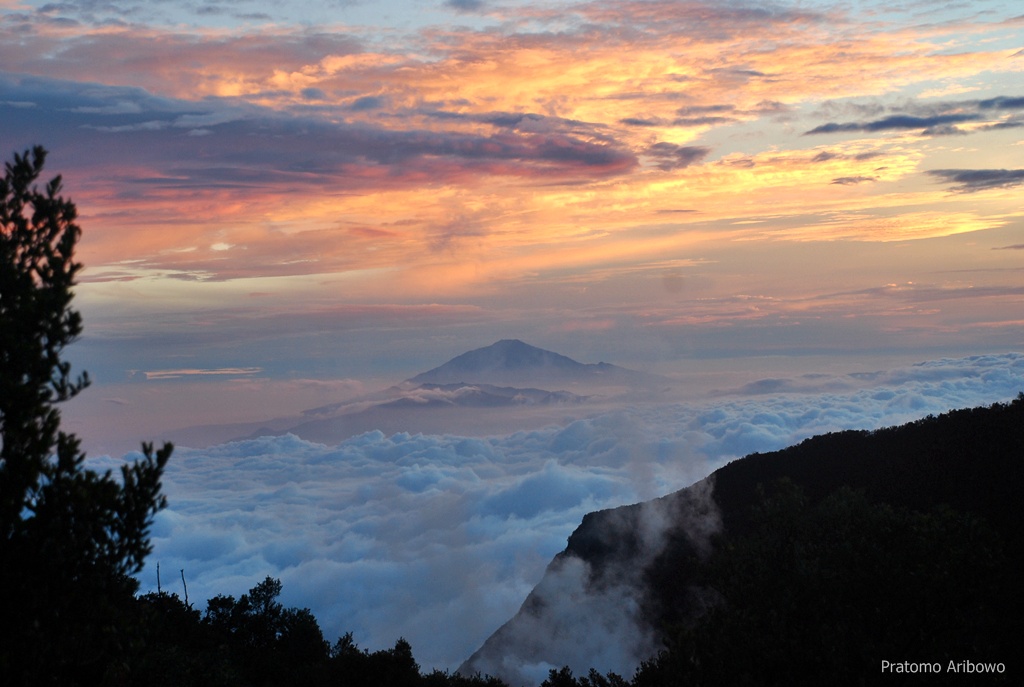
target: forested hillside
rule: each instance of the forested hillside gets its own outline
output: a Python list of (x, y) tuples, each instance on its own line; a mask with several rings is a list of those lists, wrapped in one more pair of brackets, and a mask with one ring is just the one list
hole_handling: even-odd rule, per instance
[[(636, 601), (639, 611), (619, 618), (636, 626), (633, 635), (651, 633), (663, 648), (633, 676), (633, 684), (792, 684), (796, 681), (871, 684), (883, 660), (939, 663), (947, 673), (951, 662), (1002, 662), (1004, 670), (991, 679), (1009, 679), (1022, 627), (1022, 598), (1017, 572), (1024, 561), (1024, 537), (1019, 526), (1024, 475), (1024, 393), (1011, 403), (954, 412), (879, 431), (849, 431), (815, 437), (782, 451), (748, 456), (717, 470), (708, 480), (656, 501), (589, 514), (516, 616), (493, 636), (462, 669), (558, 662), (541, 642), (522, 640), (539, 627), (558, 625), (557, 608), (545, 591), (569, 567), (584, 565), (588, 571), (580, 598)], [(549, 685), (590, 685), (600, 675), (577, 679), (566, 669), (549, 674)], [(651, 536), (652, 513), (669, 517), (658, 537)], [(713, 486), (713, 503), (703, 499)]]

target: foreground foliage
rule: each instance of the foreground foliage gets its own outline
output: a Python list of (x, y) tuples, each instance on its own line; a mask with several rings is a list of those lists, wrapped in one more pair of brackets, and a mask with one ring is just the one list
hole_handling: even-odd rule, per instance
[(269, 577), (239, 598), (221, 595), (209, 600), (203, 615), (172, 594), (154, 593), (139, 597), (139, 609), (145, 618), (146, 634), (142, 648), (127, 657), (122, 677), (125, 684), (182, 686), (270, 686), (285, 685), (375, 687), (500, 687), (504, 683), (489, 677), (465, 677), (438, 671), (422, 674), (408, 642), (400, 638), (391, 649), (372, 652), (359, 649), (351, 634), (344, 635), (332, 645), (325, 641), (318, 623), (308, 609), (286, 608), (276, 600), (282, 589), (280, 581)]
[(90, 383), (86, 374), (73, 379), (70, 364), (61, 358), (64, 350), (82, 331), (82, 318), (71, 306), (75, 277), (82, 266), (72, 257), (79, 234), (76, 205), (60, 196), (60, 176), (40, 188), (38, 182), (47, 153), (38, 147), (6, 164), (0, 184), (0, 617), (4, 618), (6, 639), (0, 645), (0, 672), (6, 684), (91, 684), (99, 680), (132, 643), (134, 578), (150, 550), (148, 531), (153, 516), (164, 504), (159, 480), (172, 450), (169, 444), (157, 452), (145, 445), (143, 460), (123, 468), (119, 477), (86, 469), (78, 438), (61, 430), (58, 404), (77, 395)]

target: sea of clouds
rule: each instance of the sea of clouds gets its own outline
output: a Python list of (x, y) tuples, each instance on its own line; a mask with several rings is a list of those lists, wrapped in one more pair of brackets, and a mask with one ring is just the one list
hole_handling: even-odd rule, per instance
[[(486, 438), (369, 432), (330, 447), (289, 435), (235, 442), (204, 449), (177, 448), (163, 480), (170, 505), (157, 516), (152, 531), (153, 552), (139, 577), (143, 590), (156, 590), (159, 563), (163, 589), (184, 596), (182, 570), (190, 603), (200, 609), (216, 594), (241, 595), (269, 575), (283, 581), (282, 603), (312, 609), (330, 642), (350, 630), (360, 647), (374, 650), (392, 646), (400, 636), (408, 640), (421, 667), (453, 670), (514, 614), (586, 512), (650, 499), (688, 486), (729, 461), (752, 452), (779, 449), (816, 434), (843, 429), (890, 426), (951, 409), (1009, 401), (1024, 389), (1024, 354), (1005, 354), (940, 360), (870, 374), (806, 376), (767, 380), (696, 402), (634, 405), (558, 426)], [(603, 670), (632, 674), (632, 656), (577, 658)], [(116, 467), (123, 459), (104, 457), (89, 460), (93, 468)]]

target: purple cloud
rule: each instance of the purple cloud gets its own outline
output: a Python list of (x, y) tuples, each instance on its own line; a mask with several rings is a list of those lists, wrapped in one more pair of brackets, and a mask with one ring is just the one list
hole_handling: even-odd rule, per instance
[(926, 171), (930, 175), (936, 177), (952, 185), (951, 190), (962, 193), (968, 193), (1000, 188), (1008, 188), (1024, 184), (1024, 169), (940, 169)]
[(710, 153), (711, 149), (704, 146), (685, 146), (662, 142), (650, 146), (644, 153), (656, 160), (658, 168), (667, 171), (685, 168), (702, 160)]

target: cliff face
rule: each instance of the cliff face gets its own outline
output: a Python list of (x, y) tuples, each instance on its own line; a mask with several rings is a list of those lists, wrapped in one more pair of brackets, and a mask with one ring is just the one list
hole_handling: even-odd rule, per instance
[(639, 662), (653, 656), (662, 645), (662, 628), (695, 624), (706, 609), (719, 602), (713, 582), (698, 575), (698, 564), (715, 548), (751, 531), (753, 507), (763, 499), (760, 489), (785, 477), (800, 487), (812, 503), (846, 487), (863, 492), (870, 501), (923, 511), (942, 505), (983, 518), (997, 532), (1006, 546), (1007, 560), (1016, 565), (1024, 559), (1024, 534), (1019, 526), (1024, 485), (1024, 395), (1011, 404), (957, 411), (902, 426), (870, 432), (850, 431), (816, 437), (791, 448), (768, 454), (754, 454), (725, 466), (700, 483), (654, 501), (588, 514), (514, 617), (490, 637), (458, 671), (464, 674), (483, 673), (501, 677), (513, 685), (538, 684), (550, 669), (568, 665), (583, 675), (591, 667), (630, 676)]
[[(544, 575), (515, 616), (492, 635), (458, 670), (465, 675), (479, 673), (499, 676), (513, 686), (540, 684), (550, 669), (568, 665), (585, 672), (588, 667), (630, 674), (639, 661), (656, 653), (661, 642), (652, 619), (657, 617), (663, 600), (653, 592), (651, 573), (668, 565), (685, 572), (711, 549), (711, 536), (720, 530), (720, 518), (712, 496), (712, 477), (671, 495), (639, 504), (590, 513), (570, 537), (567, 548), (550, 563)], [(698, 614), (705, 604), (701, 589), (685, 589), (672, 599), (673, 614), (682, 617)], [(678, 579), (686, 586), (685, 574)]]

